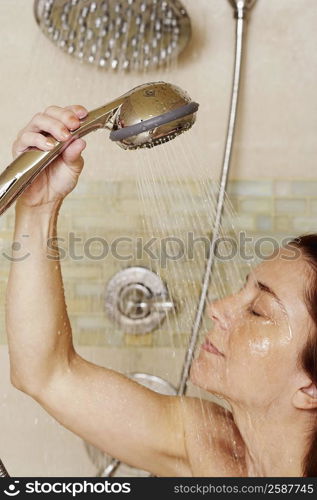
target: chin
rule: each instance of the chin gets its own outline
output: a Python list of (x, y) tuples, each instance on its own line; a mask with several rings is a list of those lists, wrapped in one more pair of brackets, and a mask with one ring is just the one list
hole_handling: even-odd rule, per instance
[[(209, 392), (215, 392), (218, 388), (214, 387), (213, 383), (215, 380), (215, 374), (213, 369), (211, 372), (209, 363), (199, 357), (193, 361), (190, 372), (190, 380), (194, 385), (199, 387)], [(219, 380), (218, 375), (217, 378)]]

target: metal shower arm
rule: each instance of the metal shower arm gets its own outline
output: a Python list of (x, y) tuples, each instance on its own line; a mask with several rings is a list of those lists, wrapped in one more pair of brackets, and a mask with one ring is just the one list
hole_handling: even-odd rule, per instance
[(235, 11), (235, 17), (239, 19), (243, 19), (245, 18), (247, 13), (254, 5), (256, 1), (257, 0), (229, 0)]

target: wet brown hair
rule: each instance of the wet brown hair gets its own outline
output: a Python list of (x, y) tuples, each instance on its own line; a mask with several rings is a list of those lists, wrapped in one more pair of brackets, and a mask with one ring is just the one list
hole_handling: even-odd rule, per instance
[[(309, 313), (315, 325), (313, 335), (310, 335), (301, 357), (302, 366), (314, 384), (317, 386), (317, 233), (301, 236), (290, 242), (290, 245), (298, 248), (310, 267), (312, 273), (306, 291), (306, 302)], [(315, 412), (315, 425), (310, 436), (310, 441), (308, 444), (308, 450), (304, 459), (303, 466), (303, 475), (307, 477), (317, 477), (317, 410), (311, 410)]]

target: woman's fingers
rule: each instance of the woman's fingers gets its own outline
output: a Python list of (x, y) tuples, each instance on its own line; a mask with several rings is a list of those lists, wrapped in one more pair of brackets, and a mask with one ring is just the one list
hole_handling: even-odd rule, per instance
[(74, 130), (79, 127), (80, 123), (80, 119), (84, 118), (87, 114), (87, 110), (83, 107), (78, 105), (74, 105), (63, 108), (56, 106), (50, 106), (45, 110), (45, 114), (61, 122), (70, 130)]
[(16, 155), (21, 153), (25, 151), (29, 147), (35, 147), (39, 149), (44, 151), (48, 151), (54, 147), (54, 140), (39, 133), (25, 131), (15, 142), (13, 145), (13, 151)]
[(76, 114), (79, 119), (82, 119), (86, 117), (88, 113), (87, 109), (84, 107), (80, 105), (71, 105), (66, 107), (66, 109), (68, 109), (72, 111)]
[(44, 113), (37, 113), (25, 128), (21, 130), (13, 146), (13, 151), (16, 156), (30, 147), (36, 147), (42, 150), (51, 150), (55, 143), (49, 137), (45, 137), (46, 132), (59, 142), (66, 141), (70, 138), (70, 131), (77, 129), (80, 125), (80, 119), (84, 119), (88, 112), (82, 105), (73, 105), (65, 108), (54, 106), (49, 106)]
[(81, 156), (82, 151), (84, 150), (86, 146), (86, 142), (82, 139), (77, 139), (68, 146), (63, 153), (63, 159), (66, 164), (70, 166), (78, 166), (80, 171), (82, 169), (83, 163)]
[(33, 132), (45, 132), (50, 134), (60, 141), (67, 140), (69, 137), (69, 131), (74, 130), (80, 126), (80, 119), (86, 116), (88, 112), (83, 106), (78, 105), (74, 105), (66, 108), (62, 108), (57, 106), (49, 106), (44, 113), (37, 113), (25, 128), (21, 130), (20, 135), (26, 130)]
[(43, 132), (51, 134), (56, 140), (60, 141), (64, 141), (70, 138), (70, 134), (69, 130), (62, 121), (56, 119), (46, 114), (42, 113), (37, 113), (25, 128), (21, 130), (20, 134), (24, 134), (26, 132), (32, 132), (36, 133), (39, 132)]

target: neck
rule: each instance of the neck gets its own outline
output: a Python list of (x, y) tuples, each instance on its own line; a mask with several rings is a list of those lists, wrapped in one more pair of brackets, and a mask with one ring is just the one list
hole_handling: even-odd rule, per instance
[(279, 406), (272, 407), (261, 411), (259, 409), (246, 412), (244, 408), (232, 405), (233, 416), (245, 445), (245, 457), (248, 476), (255, 477), (298, 477), (303, 475), (302, 464), (305, 455), (307, 443), (307, 422), (306, 415), (299, 410), (291, 409), (287, 412)]

